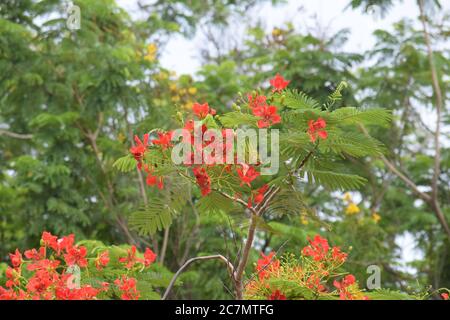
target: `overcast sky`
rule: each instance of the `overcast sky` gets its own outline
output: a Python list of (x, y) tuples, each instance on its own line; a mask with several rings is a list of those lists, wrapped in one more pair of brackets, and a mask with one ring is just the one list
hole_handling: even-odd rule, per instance
[[(311, 16), (316, 16), (322, 26), (329, 26), (331, 31), (347, 28), (352, 32), (348, 42), (345, 46), (345, 50), (360, 52), (370, 48), (375, 43), (371, 33), (378, 28), (390, 28), (394, 22), (406, 17), (415, 19), (418, 15), (416, 0), (404, 0), (402, 4), (395, 5), (384, 18), (363, 14), (358, 10), (345, 9), (350, 0), (290, 0), (285, 4), (274, 7), (269, 3), (258, 9), (256, 15), (252, 12), (253, 19), (261, 18), (268, 30), (276, 26), (281, 26), (291, 20), (296, 27), (303, 28), (313, 23)], [(169, 69), (176, 70), (178, 74), (188, 73), (193, 74), (197, 71), (200, 65), (198, 49), (202, 44), (203, 39), (200, 35), (192, 39), (186, 39), (176, 36), (169, 42), (161, 58), (162, 65)], [(450, 10), (450, 0), (443, 0), (442, 4), (446, 10)], [(124, 0), (117, 1), (124, 6), (130, 8), (130, 1)]]

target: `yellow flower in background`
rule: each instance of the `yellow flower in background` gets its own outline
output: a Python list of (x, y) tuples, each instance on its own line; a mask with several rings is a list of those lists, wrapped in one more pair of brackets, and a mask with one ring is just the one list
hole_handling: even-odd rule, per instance
[(151, 62), (156, 60), (156, 56), (158, 48), (156, 44), (152, 43), (147, 46), (147, 53), (144, 57), (144, 59)]
[(354, 202), (350, 203), (347, 207), (345, 211), (347, 215), (351, 215), (358, 214), (360, 212), (360, 208), (354, 203), (352, 203)]
[(352, 198), (350, 193), (348, 192), (346, 192), (343, 197), (343, 200), (348, 202), (350, 203), (352, 202)]
[(306, 216), (302, 215), (300, 217), (300, 222), (304, 225), (308, 225), (309, 223), (309, 222)]
[(280, 36), (282, 34), (282, 30), (280, 28), (276, 28), (276, 26), (272, 31), (272, 36), (275, 37)]
[(188, 88), (188, 93), (191, 95), (195, 95), (197, 92), (197, 88), (193, 87), (189, 87), (191, 88)]
[(372, 220), (376, 223), (377, 223), (381, 220), (381, 216), (375, 212), (375, 213), (372, 214)]
[(177, 84), (175, 83), (170, 83), (169, 88), (171, 91), (176, 91), (177, 89)]
[(182, 109), (183, 108), (187, 110), (192, 110), (193, 104), (194, 103), (189, 101), (187, 102), (186, 103), (182, 105)]
[(117, 137), (117, 140), (120, 142), (124, 142), (126, 138), (124, 134), (121, 132), (120, 132)]
[(187, 92), (187, 90), (183, 88), (181, 90), (180, 88), (179, 94), (181, 95), (185, 95)]
[(177, 96), (174, 96), (170, 99), (174, 102), (179, 102), (180, 100), (180, 96), (176, 95)]

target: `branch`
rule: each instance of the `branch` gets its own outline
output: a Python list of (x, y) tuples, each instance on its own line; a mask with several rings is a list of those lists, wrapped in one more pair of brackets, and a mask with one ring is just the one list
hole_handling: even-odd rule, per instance
[(13, 138), (20, 139), (32, 139), (33, 137), (33, 135), (31, 134), (21, 134), (12, 132), (7, 130), (1, 129), (0, 130), (0, 136), (3, 135), (5, 135)]
[(192, 263), (196, 261), (217, 259), (221, 260), (226, 264), (233, 281), (234, 283), (234, 273), (235, 275), (234, 267), (229, 261), (228, 259), (221, 255), (211, 255), (209, 256), (205, 256), (192, 258), (186, 261), (179, 269), (175, 274), (169, 284), (162, 298), (162, 300), (166, 300), (176, 281), (180, 274)]
[(424, 9), (424, 5), (423, 0), (419, 0), (418, 2), (420, 13), (420, 19), (422, 23), (425, 41), (427, 47), (427, 51), (432, 79), (432, 84), (433, 88), (436, 98), (436, 112), (437, 116), (436, 121), (436, 128), (434, 136), (435, 148), (434, 168), (434, 172), (432, 182), (432, 192), (433, 200), (437, 205), (438, 199), (438, 182), (440, 171), (440, 140), (439, 142), (440, 132), (441, 112), (444, 106), (441, 88), (440, 87), (436, 67), (434, 62), (433, 53), (430, 37), (427, 26), (425, 14)]

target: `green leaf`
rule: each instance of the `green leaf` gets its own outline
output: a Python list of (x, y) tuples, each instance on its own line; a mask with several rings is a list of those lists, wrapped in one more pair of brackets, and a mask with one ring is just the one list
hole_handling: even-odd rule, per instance
[(365, 184), (367, 180), (364, 178), (357, 175), (350, 174), (338, 173), (331, 171), (327, 171), (312, 169), (307, 169), (306, 172), (308, 183), (312, 184), (314, 183), (319, 184), (329, 189), (336, 190), (348, 190), (357, 189)]
[(136, 168), (136, 161), (132, 155), (130, 154), (127, 155), (118, 159), (114, 162), (113, 167), (122, 172), (129, 172)]
[(222, 124), (224, 126), (230, 128), (239, 126), (244, 125), (256, 126), (256, 124), (259, 118), (253, 115), (236, 111), (237, 112), (231, 112), (227, 113), (222, 116), (217, 116), (217, 117)]

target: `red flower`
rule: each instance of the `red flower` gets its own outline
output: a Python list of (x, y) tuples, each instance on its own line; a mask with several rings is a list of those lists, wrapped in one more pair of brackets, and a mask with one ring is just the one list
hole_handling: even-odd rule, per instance
[(257, 204), (261, 203), (264, 199), (264, 196), (269, 187), (267, 184), (266, 184), (257, 190), (255, 195), (251, 195), (248, 200), (248, 205), (246, 205), (250, 208), (252, 205), (252, 201), (253, 201)]
[(286, 300), (286, 296), (281, 293), (280, 290), (277, 290), (273, 292), (268, 298), (268, 300)]
[(441, 296), (444, 300), (449, 300), (449, 294), (447, 293), (442, 293)]
[(208, 174), (205, 169), (206, 168), (200, 167), (197, 167), (193, 168), (193, 173), (196, 179), (198, 185), (201, 190), (201, 194), (204, 196), (208, 195), (211, 191), (211, 183), (210, 178)]
[(197, 103), (194, 103), (192, 108), (193, 110), (193, 111), (198, 118), (201, 119), (205, 118), (208, 114), (215, 115), (216, 113), (217, 112), (213, 109), (209, 107), (208, 103), (201, 104)]
[(136, 279), (122, 275), (122, 277), (115, 280), (114, 282), (118, 287), (122, 294), (120, 299), (127, 300), (135, 300), (139, 299), (140, 294), (138, 290), (137, 292), (136, 285), (137, 282)]
[(105, 251), (101, 253), (95, 261), (95, 265), (98, 270), (102, 270), (102, 268), (107, 266), (110, 260), (109, 253), (108, 251)]
[(265, 128), (270, 126), (281, 122), (281, 116), (277, 114), (277, 107), (275, 106), (269, 106), (265, 105), (253, 109), (253, 113), (256, 117), (257, 116), (262, 118), (257, 122), (257, 126), (260, 128)]
[(260, 203), (262, 202), (264, 198), (264, 194), (265, 194), (269, 187), (267, 184), (266, 184), (257, 190), (257, 194), (254, 199), (255, 203)]
[(259, 276), (260, 281), (261, 280), (268, 277), (269, 276), (269, 272), (277, 270), (280, 266), (280, 261), (277, 259), (273, 258), (275, 254), (274, 252), (269, 253), (266, 257), (261, 251), (261, 259), (258, 259), (256, 269)]
[(339, 291), (341, 300), (351, 300), (353, 299), (353, 295), (347, 290), (348, 287), (354, 284), (356, 280), (354, 276), (350, 274), (342, 278), (341, 282), (334, 280), (333, 284)]
[(270, 80), (270, 84), (275, 88), (271, 91), (274, 92), (279, 92), (285, 88), (286, 88), (290, 81), (285, 80), (278, 72), (274, 78)]
[(12, 266), (15, 268), (20, 267), (23, 261), (22, 258), (22, 254), (18, 251), (20, 250), (16, 249), (14, 254), (11, 254), (10, 252), (9, 256), (11, 261)]
[(255, 94), (257, 95), (254, 97), (250, 94), (247, 95), (249, 107), (252, 109), (263, 107), (267, 105), (266, 100), (268, 99), (265, 97), (267, 96)]
[(42, 259), (43, 260), (38, 260), (32, 263), (31, 263), (27, 266), (27, 270), (32, 271), (39, 270), (37, 271), (44, 270), (48, 272), (54, 272), (59, 265), (60, 265), (60, 261), (56, 260)]
[(157, 139), (152, 140), (152, 143), (156, 145), (160, 145), (164, 151), (166, 149), (169, 147), (173, 146), (172, 141), (171, 143), (172, 136), (172, 132), (162, 133), (159, 132), (157, 133), (159, 138)]
[(319, 118), (315, 121), (313, 120), (309, 120), (308, 125), (309, 126), (308, 133), (310, 137), (310, 140), (314, 143), (316, 140), (318, 136), (322, 139), (326, 139), (328, 135), (327, 131), (323, 130), (326, 126), (326, 122), (323, 118)]
[(156, 259), (157, 256), (150, 248), (146, 248), (145, 252), (144, 253), (144, 265), (147, 267), (151, 265)]
[(88, 263), (87, 262), (86, 258), (87, 251), (86, 247), (82, 246), (78, 247), (72, 247), (67, 249), (67, 254), (64, 254), (64, 258), (66, 262), (69, 266), (77, 264), (80, 267), (86, 267)]
[(138, 164), (139, 171), (141, 169), (143, 156), (147, 149), (149, 136), (148, 134), (144, 134), (143, 139), (143, 143), (136, 134), (134, 137), (134, 139), (136, 143), (136, 145), (130, 148), (130, 151), (133, 155)]
[(246, 164), (242, 164), (242, 169), (238, 168), (236, 170), (241, 180), (241, 186), (246, 183), (249, 187), (251, 182), (257, 178), (260, 174), (260, 173), (255, 170), (253, 166), (250, 166)]
[(144, 260), (136, 257), (136, 246), (133, 245), (127, 252), (127, 255), (128, 256), (119, 258), (119, 262), (124, 263), (126, 263), (125, 268), (130, 269), (137, 263), (144, 263)]
[(57, 248), (57, 240), (58, 240), (57, 236), (54, 236), (49, 232), (44, 231), (42, 235), (41, 240), (44, 246), (47, 247), (53, 248), (55, 251)]
[(20, 275), (20, 269), (19, 271), (8, 266), (5, 272), (6, 278), (8, 279), (5, 284), (7, 286), (5, 287), (11, 288), (11, 287), (20, 285), (20, 279), (19, 281)]
[(310, 245), (304, 248), (303, 249), (303, 254), (306, 256), (311, 256), (316, 261), (326, 260), (328, 251), (329, 251), (329, 245), (327, 239), (323, 238), (318, 235), (316, 235), (313, 241), (309, 240), (310, 244)]
[(341, 251), (340, 248), (341, 247), (333, 247), (332, 250), (332, 259), (340, 263), (342, 263), (346, 261), (348, 254)]
[(340, 282), (336, 280), (334, 280), (333, 285), (338, 289), (342, 289), (346, 288), (351, 285), (355, 283), (356, 280), (354, 276), (350, 274), (348, 275), (346, 275)]
[(45, 258), (46, 254), (46, 252), (45, 247), (40, 247), (38, 252), (36, 249), (26, 250), (24, 253), (24, 254), (27, 259), (36, 260), (40, 260)]

